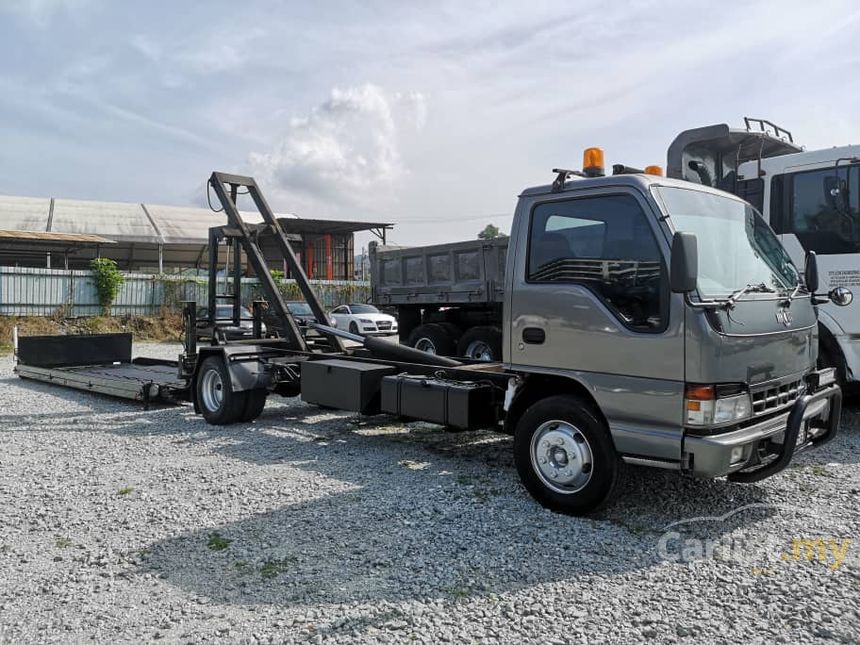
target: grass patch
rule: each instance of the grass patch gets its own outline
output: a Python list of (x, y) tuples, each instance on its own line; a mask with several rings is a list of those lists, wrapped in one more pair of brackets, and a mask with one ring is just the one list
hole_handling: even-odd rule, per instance
[(125, 496), (130, 494), (130, 493), (134, 491), (134, 487), (127, 486), (122, 488), (121, 488), (117, 491), (117, 495), (121, 496)]
[(271, 579), (276, 577), (279, 575), (288, 571), (291, 564), (295, 562), (295, 558), (286, 558), (282, 559), (278, 559), (268, 560), (261, 565), (260, 570), (260, 575), (265, 579)]
[(466, 598), (470, 596), (470, 591), (468, 588), (457, 586), (453, 586), (446, 589), (447, 594), (451, 597), (455, 599), (462, 599)]
[(72, 539), (67, 537), (61, 537), (57, 538), (55, 543), (58, 548), (67, 548), (72, 547), (74, 543)]
[(0, 352), (10, 352), (12, 348), (12, 330), (17, 325), (20, 336), (54, 335), (99, 333), (132, 332), (135, 341), (159, 341), (178, 340), (182, 332), (182, 314), (165, 310), (161, 314), (150, 316), (97, 316), (73, 318), (67, 317), (60, 310), (54, 316), (0, 316)]
[(206, 547), (213, 551), (221, 551), (227, 549), (233, 540), (225, 538), (216, 532), (209, 535)]

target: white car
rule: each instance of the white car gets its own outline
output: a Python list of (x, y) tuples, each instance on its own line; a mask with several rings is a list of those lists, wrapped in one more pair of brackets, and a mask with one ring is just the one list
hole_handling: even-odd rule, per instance
[(398, 331), (397, 321), (393, 316), (380, 312), (374, 305), (353, 303), (337, 307), (330, 312), (330, 316), (337, 322), (337, 328), (356, 334), (367, 335), (396, 335)]

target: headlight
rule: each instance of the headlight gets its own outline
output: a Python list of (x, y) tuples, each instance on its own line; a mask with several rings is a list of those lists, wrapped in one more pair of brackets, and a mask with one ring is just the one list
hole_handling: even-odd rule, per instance
[(373, 323), (373, 321), (369, 319), (365, 319), (359, 318), (359, 322), (360, 322), (363, 324), (372, 325)]
[(685, 399), (686, 421), (688, 425), (700, 426), (725, 424), (749, 418), (752, 414), (752, 405), (748, 392), (738, 392), (742, 388), (737, 385), (687, 385), (685, 389)]

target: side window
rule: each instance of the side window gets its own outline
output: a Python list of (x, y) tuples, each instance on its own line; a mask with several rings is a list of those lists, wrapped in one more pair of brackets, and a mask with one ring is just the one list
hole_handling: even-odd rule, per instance
[(345, 306), (341, 306), (336, 308), (331, 312), (334, 314), (343, 314), (347, 313)]
[(533, 210), (531, 223), (527, 275), (528, 282), (581, 284), (592, 290), (612, 309), (625, 325), (638, 331), (659, 331), (665, 327), (667, 298), (663, 266), (658, 246), (645, 215), (636, 199), (628, 195), (614, 195), (538, 204)]
[(748, 202), (757, 210), (761, 213), (763, 209), (764, 179), (760, 178), (738, 181), (736, 185), (735, 193), (740, 197)]
[(860, 185), (860, 166), (840, 166), (783, 175), (774, 178), (772, 190), (781, 185), (780, 198), (771, 199), (771, 208), (778, 209), (781, 226), (777, 230), (784, 233), (794, 233), (805, 250), (811, 250), (824, 255), (856, 252), (860, 246)]

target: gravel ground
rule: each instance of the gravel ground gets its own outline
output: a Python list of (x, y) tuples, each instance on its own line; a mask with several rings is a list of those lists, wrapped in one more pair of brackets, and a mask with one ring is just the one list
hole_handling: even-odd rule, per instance
[[(630, 468), (618, 503), (589, 520), (559, 516), (539, 508), (517, 483), (509, 438), (489, 433), (446, 433), (425, 423), (399, 426), (384, 418), (366, 421), (273, 397), (257, 422), (221, 429), (207, 426), (188, 406), (144, 410), (137, 405), (16, 378), (9, 357), (0, 358), (0, 504), (0, 639), (9, 642), (210, 642), (519, 642), (563, 643), (624, 641), (755, 642), (860, 642), (860, 409), (848, 409), (839, 438), (824, 449), (799, 455), (788, 472), (756, 485), (696, 481), (666, 472)], [(139, 346), (145, 355), (176, 356), (176, 346)], [(808, 549), (795, 539), (820, 539)]]

